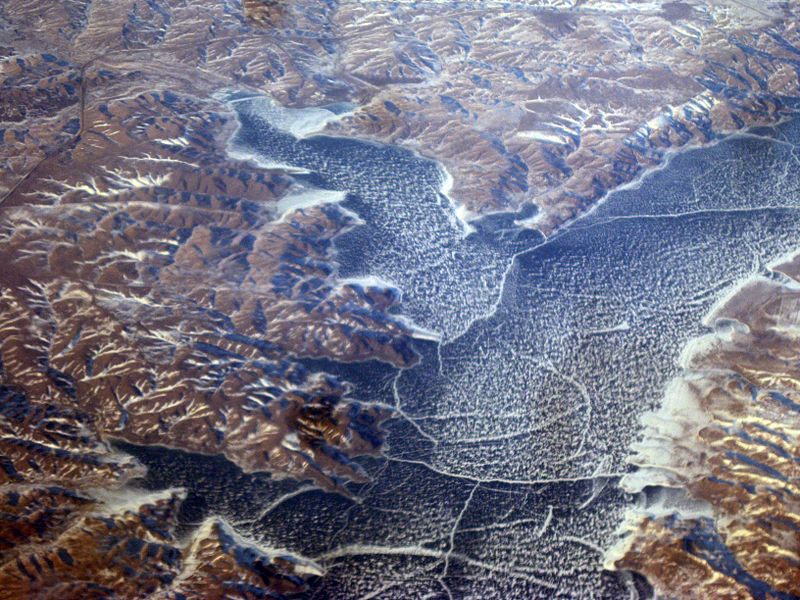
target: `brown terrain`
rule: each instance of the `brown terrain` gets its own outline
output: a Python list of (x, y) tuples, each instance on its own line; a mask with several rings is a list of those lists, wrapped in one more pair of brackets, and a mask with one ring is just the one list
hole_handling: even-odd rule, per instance
[[(616, 10), (592, 9), (593, 3), (546, 0), (475, 5), (431, 3), (345, 3), (335, 6), (249, 0), (238, 13), (222, 2), (151, 3), (123, 0), (111, 10), (86, 0), (63, 3), (42, 18), (35, 2), (12, 0), (4, 4), (0, 17), (8, 24), (4, 88), (14, 88), (6, 113), (6, 165), (0, 182), (7, 190), (44, 157), (69, 142), (82, 109), (141, 90), (164, 89), (204, 96), (224, 86), (260, 91), (286, 106), (315, 106), (345, 100), (357, 103), (356, 113), (328, 126), (328, 132), (408, 146), (442, 162), (454, 177), (453, 197), (475, 214), (533, 203), (541, 210), (534, 224), (547, 233), (586, 210), (610, 189), (636, 177), (645, 168), (660, 164), (669, 149), (704, 142), (754, 123), (770, 123), (788, 114), (784, 99), (797, 93), (799, 83), (795, 65), (798, 28), (794, 2), (735, 2), (728, 0), (656, 3), (637, 9), (615, 1)], [(66, 65), (43, 60), (44, 52)]]
[(792, 283), (779, 283), (762, 277), (745, 283), (710, 313), (705, 323), (715, 331), (689, 345), (683, 360), (685, 373), (671, 386), (660, 412), (645, 417), (645, 438), (634, 461), (642, 470), (627, 483), (635, 491), (643, 484), (651, 485), (649, 495), (655, 497), (659, 488), (676, 490), (685, 500), (670, 507), (656, 501), (632, 513), (624, 529), (625, 537), (609, 558), (613, 567), (636, 570), (646, 575), (658, 590), (680, 600), (716, 598), (794, 598), (800, 596), (800, 418), (800, 384), (798, 322), (800, 315), (800, 255), (772, 266), (774, 272), (786, 274)]
[(3, 518), (0, 528), (3, 540), (14, 540), (19, 545), (3, 550), (3, 564), (0, 568), (0, 599), (36, 598), (59, 600), (79, 600), (116, 598), (174, 600), (185, 598), (300, 598), (307, 587), (303, 580), (321, 574), (314, 564), (287, 554), (266, 554), (235, 538), (223, 523), (208, 521), (187, 541), (176, 541), (173, 531), (178, 505), (182, 499), (179, 493), (167, 491), (157, 497), (143, 499), (129, 507), (121, 506), (115, 510), (107, 506), (98, 507), (96, 501), (58, 488), (31, 487), (21, 491), (7, 491), (0, 500)]
[(358, 90), (362, 106), (354, 115), (330, 127), (331, 132), (406, 145), (442, 162), (455, 179), (451, 195), (475, 214), (533, 203), (541, 211), (531, 223), (547, 234), (586, 211), (609, 190), (635, 178), (643, 169), (663, 163), (667, 149), (704, 143), (750, 124), (771, 122), (788, 114), (780, 98), (797, 94), (800, 83), (795, 65), (799, 26), (796, 18), (784, 18), (794, 3), (751, 3), (726, 12), (722, 2), (664, 3), (660, 10), (624, 10), (612, 20), (586, 2), (574, 10), (553, 10), (572, 3), (528, 2), (529, 10), (486, 10), (485, 4), (470, 11), (461, 5), (448, 9), (439, 4), (419, 3), (414, 10), (377, 12), (373, 6), (354, 5), (335, 14), (338, 33), (354, 42), (330, 74)]
[[(126, 506), (113, 492), (143, 472), (141, 466), (109, 445), (115, 439), (225, 456), (245, 470), (292, 476), (347, 495), (347, 482), (366, 479), (354, 457), (379, 453), (387, 408), (350, 398), (348, 384), (301, 365), (302, 357), (346, 362), (376, 359), (404, 368), (417, 360), (412, 340), (423, 335), (390, 313), (397, 293), (389, 287), (359, 285), (338, 280), (332, 239), (355, 224), (353, 216), (334, 205), (312, 207), (278, 218), (276, 202), (302, 186), (288, 171), (260, 168), (225, 153), (237, 122), (217, 91), (239, 89), (265, 94), (284, 106), (303, 107), (346, 101), (356, 104), (355, 113), (327, 126), (326, 132), (405, 146), (442, 162), (454, 178), (452, 197), (474, 215), (533, 203), (540, 211), (532, 225), (548, 233), (587, 210), (608, 191), (663, 161), (668, 149), (702, 143), (752, 124), (773, 122), (787, 115), (786, 97), (797, 94), (798, 2), (765, 2), (749, 7), (721, 0), (656, 3), (637, 10), (617, 1), (613, 11), (566, 0), (508, 3), (343, 3), (183, 0), (71, 0), (43, 5), (29, 0), (5, 0), (0, 7), (0, 416), (0, 495), (0, 598), (241, 598), (302, 596), (305, 578), (319, 572), (304, 560), (251, 547), (218, 521), (207, 522), (187, 540), (176, 541), (172, 529), (180, 492)], [(739, 329), (710, 353), (693, 357), (731, 371), (729, 379), (704, 379), (697, 400), (704, 415), (717, 402), (702, 437), (704, 471), (684, 464), (677, 483), (708, 503), (727, 543), (746, 570), (769, 569), (759, 548), (773, 548), (797, 533), (790, 506), (796, 423), (766, 424), (787, 406), (766, 392), (751, 399), (748, 384), (794, 397), (783, 353), (792, 351), (791, 327), (774, 327), (795, 291), (762, 285), (774, 301), (745, 335)], [(644, 519), (628, 553), (616, 563), (662, 581), (642, 552), (712, 570), (679, 539), (694, 523)], [(772, 589), (797, 594), (793, 557), (775, 552), (789, 570), (777, 569)], [(771, 470), (740, 463), (733, 452), (751, 456)], [(760, 359), (738, 349), (743, 342), (765, 349)], [(748, 508), (738, 521), (731, 516), (734, 504)], [(701, 590), (688, 578), (676, 588)], [(730, 589), (745, 593), (735, 577)]]
[[(125, 119), (133, 107), (136, 115), (127, 128), (97, 136), (101, 141), (76, 143), (71, 150), (47, 162), (64, 177), (22, 182), (5, 202), (1, 256), (5, 265), (1, 351), (5, 369), (4, 384), (32, 397), (70, 407), (78, 398), (82, 409), (92, 414), (94, 431), (140, 443), (178, 446), (195, 451), (226, 454), (246, 469), (284, 471), (333, 489), (337, 477), (361, 478), (353, 463), (335, 460), (318, 441), (357, 454), (375, 449), (348, 424), (348, 413), (371, 423), (386, 416), (384, 410), (340, 402), (346, 386), (286, 360), (289, 355), (334, 358), (345, 361), (378, 358), (403, 367), (416, 359), (408, 344), (412, 331), (383, 314), (395, 298), (390, 290), (335, 283), (330, 239), (353, 222), (351, 217), (331, 205), (312, 209), (285, 220), (271, 220), (271, 204), (291, 187), (287, 178), (223, 160), (206, 141), (215, 127), (226, 126), (217, 114), (168, 94), (151, 93), (83, 112), (88, 132), (109, 130), (109, 120)], [(166, 162), (172, 166), (164, 174), (152, 168)], [(76, 162), (89, 165), (89, 173), (73, 166)]]

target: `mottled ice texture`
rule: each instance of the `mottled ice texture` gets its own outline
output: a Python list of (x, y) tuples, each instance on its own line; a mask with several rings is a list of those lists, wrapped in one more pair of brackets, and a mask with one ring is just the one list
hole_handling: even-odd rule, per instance
[[(775, 592), (791, 595), (790, 525), (776, 517), (767, 532), (753, 507), (787, 510), (752, 474), (775, 479), (795, 451), (773, 426), (759, 433), (698, 400), (695, 377), (667, 388), (669, 381), (727, 344), (788, 343), (797, 336), (785, 296), (756, 324), (728, 314), (760, 315), (759, 295), (778, 293), (769, 263), (799, 245), (798, 123), (789, 118), (797, 96), (800, 7), (796, 1), (694, 0), (690, 2), (545, 0), (510, 2), (275, 2), (256, 0), (78, 0), (54, 3), (8, 0), (0, 4), (0, 489), (0, 593), (15, 598), (257, 598), (611, 599), (648, 596), (641, 574), (604, 572), (602, 562), (630, 500), (618, 482), (641, 492), (643, 510), (617, 566), (638, 569), (669, 595), (692, 593), (760, 597), (759, 576)], [(732, 469), (742, 483), (690, 486), (681, 469), (661, 468), (692, 455), (649, 437), (652, 430), (676, 440), (707, 428), (716, 469)], [(772, 374), (792, 357), (742, 352), (735, 359), (770, 392), (790, 385)], [(747, 409), (786, 411), (794, 396), (735, 397)], [(740, 525), (727, 519), (730, 487), (748, 510)], [(650, 465), (632, 475), (627, 455), (635, 442)], [(725, 297), (732, 284), (749, 276), (757, 291)], [(713, 557), (726, 542), (742, 569)], [(694, 342), (714, 305), (713, 336)], [(660, 557), (652, 570), (636, 556)], [(749, 340), (763, 326), (769, 339)]]

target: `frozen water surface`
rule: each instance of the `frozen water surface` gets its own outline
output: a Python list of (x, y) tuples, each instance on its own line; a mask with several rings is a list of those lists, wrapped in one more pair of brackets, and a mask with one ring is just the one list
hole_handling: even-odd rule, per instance
[(795, 247), (800, 231), (800, 119), (730, 138), (710, 147), (679, 153), (663, 168), (611, 196), (594, 211), (547, 241), (538, 233), (513, 226), (518, 215), (492, 215), (467, 224), (443, 190), (448, 178), (435, 163), (401, 149), (321, 136), (296, 138), (273, 127), (259, 98), (235, 103), (242, 125), (232, 148), (239, 154), (298, 168), (297, 180), (313, 189), (346, 194), (341, 205), (358, 214), (364, 224), (336, 239), (342, 277), (375, 277), (402, 289), (401, 313), (442, 339), (418, 345), (422, 361), (404, 372), (378, 363), (341, 365), (315, 361), (353, 383), (358, 397), (395, 406), (384, 457), (361, 460), (373, 481), (354, 488), (355, 501), (293, 481), (267, 482), (268, 476), (245, 475), (219, 465), (224, 481), (202, 483), (203, 461), (221, 461), (131, 448), (151, 465), (151, 485), (186, 485), (195, 491), (187, 511), (223, 513), (256, 538), (312, 556), (328, 570), (313, 598), (449, 599), (616, 598), (647, 596), (647, 586), (639, 580), (602, 571), (601, 560), (629, 499), (616, 486), (642, 413), (657, 407), (684, 344), (699, 333), (702, 316), (732, 284), (753, 273), (767, 274), (764, 264)]

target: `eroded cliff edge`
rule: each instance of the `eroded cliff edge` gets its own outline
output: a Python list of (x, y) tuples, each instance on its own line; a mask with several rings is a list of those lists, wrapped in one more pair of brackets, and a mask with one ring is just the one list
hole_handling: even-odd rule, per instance
[(717, 304), (703, 323), (714, 331), (690, 343), (680, 361), (684, 371), (668, 388), (661, 410), (644, 416), (645, 432), (632, 461), (640, 469), (622, 480), (622, 485), (639, 496), (639, 507), (631, 512), (622, 530), (624, 538), (607, 555), (608, 566), (642, 572), (664, 596), (684, 600), (724, 598), (795, 598), (800, 596), (799, 519), (800, 443), (800, 336), (800, 254), (771, 265), (774, 278), (753, 277)]

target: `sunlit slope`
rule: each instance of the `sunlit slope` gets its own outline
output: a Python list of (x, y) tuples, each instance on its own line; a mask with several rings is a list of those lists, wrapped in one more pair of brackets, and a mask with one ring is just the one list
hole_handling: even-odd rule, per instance
[(745, 282), (710, 313), (705, 323), (715, 331), (689, 344), (681, 361), (685, 372), (669, 386), (661, 411), (644, 417), (645, 435), (632, 461), (641, 469), (623, 480), (623, 485), (634, 491), (642, 491), (640, 506), (631, 512), (623, 529), (625, 537), (608, 556), (609, 565), (643, 572), (660, 592), (679, 599), (750, 598), (794, 598), (800, 595), (800, 571), (798, 567), (800, 424), (800, 373), (797, 368), (800, 297), (797, 286), (800, 264), (796, 256), (772, 266), (773, 271), (787, 274), (791, 283), (758, 278)]

